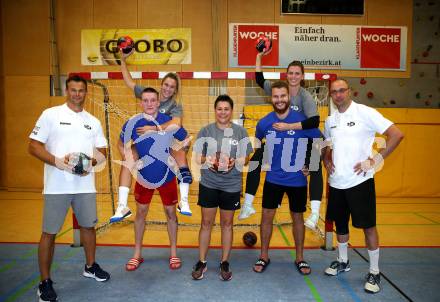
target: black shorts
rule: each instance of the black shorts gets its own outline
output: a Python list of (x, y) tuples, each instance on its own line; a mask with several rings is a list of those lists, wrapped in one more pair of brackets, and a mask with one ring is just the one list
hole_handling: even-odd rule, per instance
[(263, 191), (262, 207), (266, 209), (277, 209), (281, 204), (285, 192), (287, 194), (289, 202), (289, 208), (291, 212), (302, 213), (306, 211), (307, 193), (307, 186), (299, 187), (292, 187), (275, 184), (265, 181)]
[(329, 193), (326, 218), (329, 220), (335, 221), (337, 234), (343, 235), (348, 233), (348, 225), (351, 214), (352, 223), (353, 227), (365, 229), (376, 226), (376, 200), (374, 179), (371, 178), (358, 185), (347, 189), (339, 189), (329, 186)]
[(240, 209), (240, 191), (232, 193), (223, 191), (218, 189), (214, 189), (203, 186), (200, 182), (199, 187), (199, 192), (198, 205), (202, 207), (209, 208), (214, 208), (218, 207), (223, 210), (235, 210)]

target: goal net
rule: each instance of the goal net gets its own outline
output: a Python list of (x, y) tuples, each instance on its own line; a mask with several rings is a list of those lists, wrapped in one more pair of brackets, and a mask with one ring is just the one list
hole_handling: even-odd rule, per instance
[[(254, 77), (254, 72), (180, 72), (181, 86), (177, 101), (183, 105), (183, 126), (195, 139), (199, 130), (204, 126), (215, 121), (214, 112), (214, 101), (219, 94), (229, 94), (234, 102), (233, 120), (246, 128), (250, 136), (254, 136), (256, 122), (273, 109), (268, 103), (270, 99), (256, 83)], [(93, 72), (89, 73), (75, 73), (89, 80), (88, 97), (85, 109), (100, 120), (109, 143), (108, 160), (105, 169), (96, 175), (99, 228), (105, 228), (117, 205), (118, 179), (120, 168), (120, 158), (117, 148), (117, 142), (123, 124), (133, 115), (140, 112), (139, 102), (134, 96), (133, 91), (126, 87), (122, 78), (122, 74), (118, 72)], [(328, 114), (329, 94), (329, 83), (337, 77), (333, 74), (305, 73), (305, 87), (312, 95), (318, 106), (322, 122)], [(193, 212), (193, 217), (179, 216), (179, 226), (200, 227), (200, 212), (197, 204), (198, 182), (194, 181), (190, 188), (190, 205)], [(131, 72), (133, 78), (139, 85), (153, 87), (159, 91), (161, 80), (167, 72)], [(260, 185), (254, 205), (258, 213), (243, 221), (235, 220), (235, 226), (252, 227), (258, 228), (260, 222), (262, 186)], [(153, 199), (146, 222), (151, 225), (164, 225), (166, 221), (161, 202), (157, 202)], [(282, 207), (277, 211), (276, 224), (289, 224), (291, 220), (287, 202), (283, 202)], [(285, 73), (271, 72), (265, 72), (264, 77), (269, 80), (285, 80)], [(136, 208), (133, 195), (129, 196), (129, 207), (133, 212)], [(200, 173), (197, 169), (191, 169), (195, 179), (197, 180)], [(191, 147), (188, 154), (188, 160), (191, 167)], [(264, 171), (261, 176), (261, 184), (264, 183)], [(243, 174), (243, 187), (247, 175)], [(129, 218), (128, 223), (133, 221)]]

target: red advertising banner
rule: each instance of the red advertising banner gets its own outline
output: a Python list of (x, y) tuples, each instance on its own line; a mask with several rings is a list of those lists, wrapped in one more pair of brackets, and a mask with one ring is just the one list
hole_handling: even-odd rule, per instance
[(394, 68), (398, 69), (400, 66), (400, 52), (401, 32), (400, 28), (362, 27), (360, 31), (360, 68)]
[(270, 25), (239, 25), (237, 31), (238, 53), (238, 65), (255, 65), (255, 58), (257, 53), (256, 46), (256, 41), (260, 35), (264, 35), (272, 40), (272, 51), (270, 56), (264, 56), (262, 59), (262, 65), (271, 66), (279, 64), (279, 27)]

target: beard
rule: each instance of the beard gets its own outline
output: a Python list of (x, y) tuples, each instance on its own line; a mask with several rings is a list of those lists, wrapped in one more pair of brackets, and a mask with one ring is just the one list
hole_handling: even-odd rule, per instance
[(281, 108), (277, 108), (275, 104), (272, 104), (274, 111), (278, 114), (283, 114), (289, 109), (289, 105), (288, 102), (284, 102), (286, 103), (282, 102), (284, 103), (285, 107), (280, 109)]

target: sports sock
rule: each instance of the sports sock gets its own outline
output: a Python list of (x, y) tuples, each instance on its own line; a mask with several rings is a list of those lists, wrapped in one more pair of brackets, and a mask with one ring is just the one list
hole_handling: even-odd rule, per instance
[(371, 251), (372, 250), (368, 250), (370, 265), (370, 273), (375, 274), (379, 274), (379, 248), (376, 248), (378, 249)]
[(179, 184), (180, 195), (181, 199), (185, 199), (188, 200), (189, 188), (189, 183), (185, 183), (181, 182)]
[(348, 242), (342, 243), (338, 242), (338, 261), (342, 262), (347, 263), (348, 259)]
[(319, 214), (320, 207), (321, 201), (319, 200), (311, 200), (311, 209), (312, 213), (320, 215)]
[(128, 196), (130, 189), (130, 188), (122, 186), (120, 186), (118, 190), (118, 205), (122, 205), (126, 207), (128, 202)]
[(252, 206), (253, 202), (255, 196), (247, 193), (245, 193), (245, 196), (244, 205), (248, 206)]

